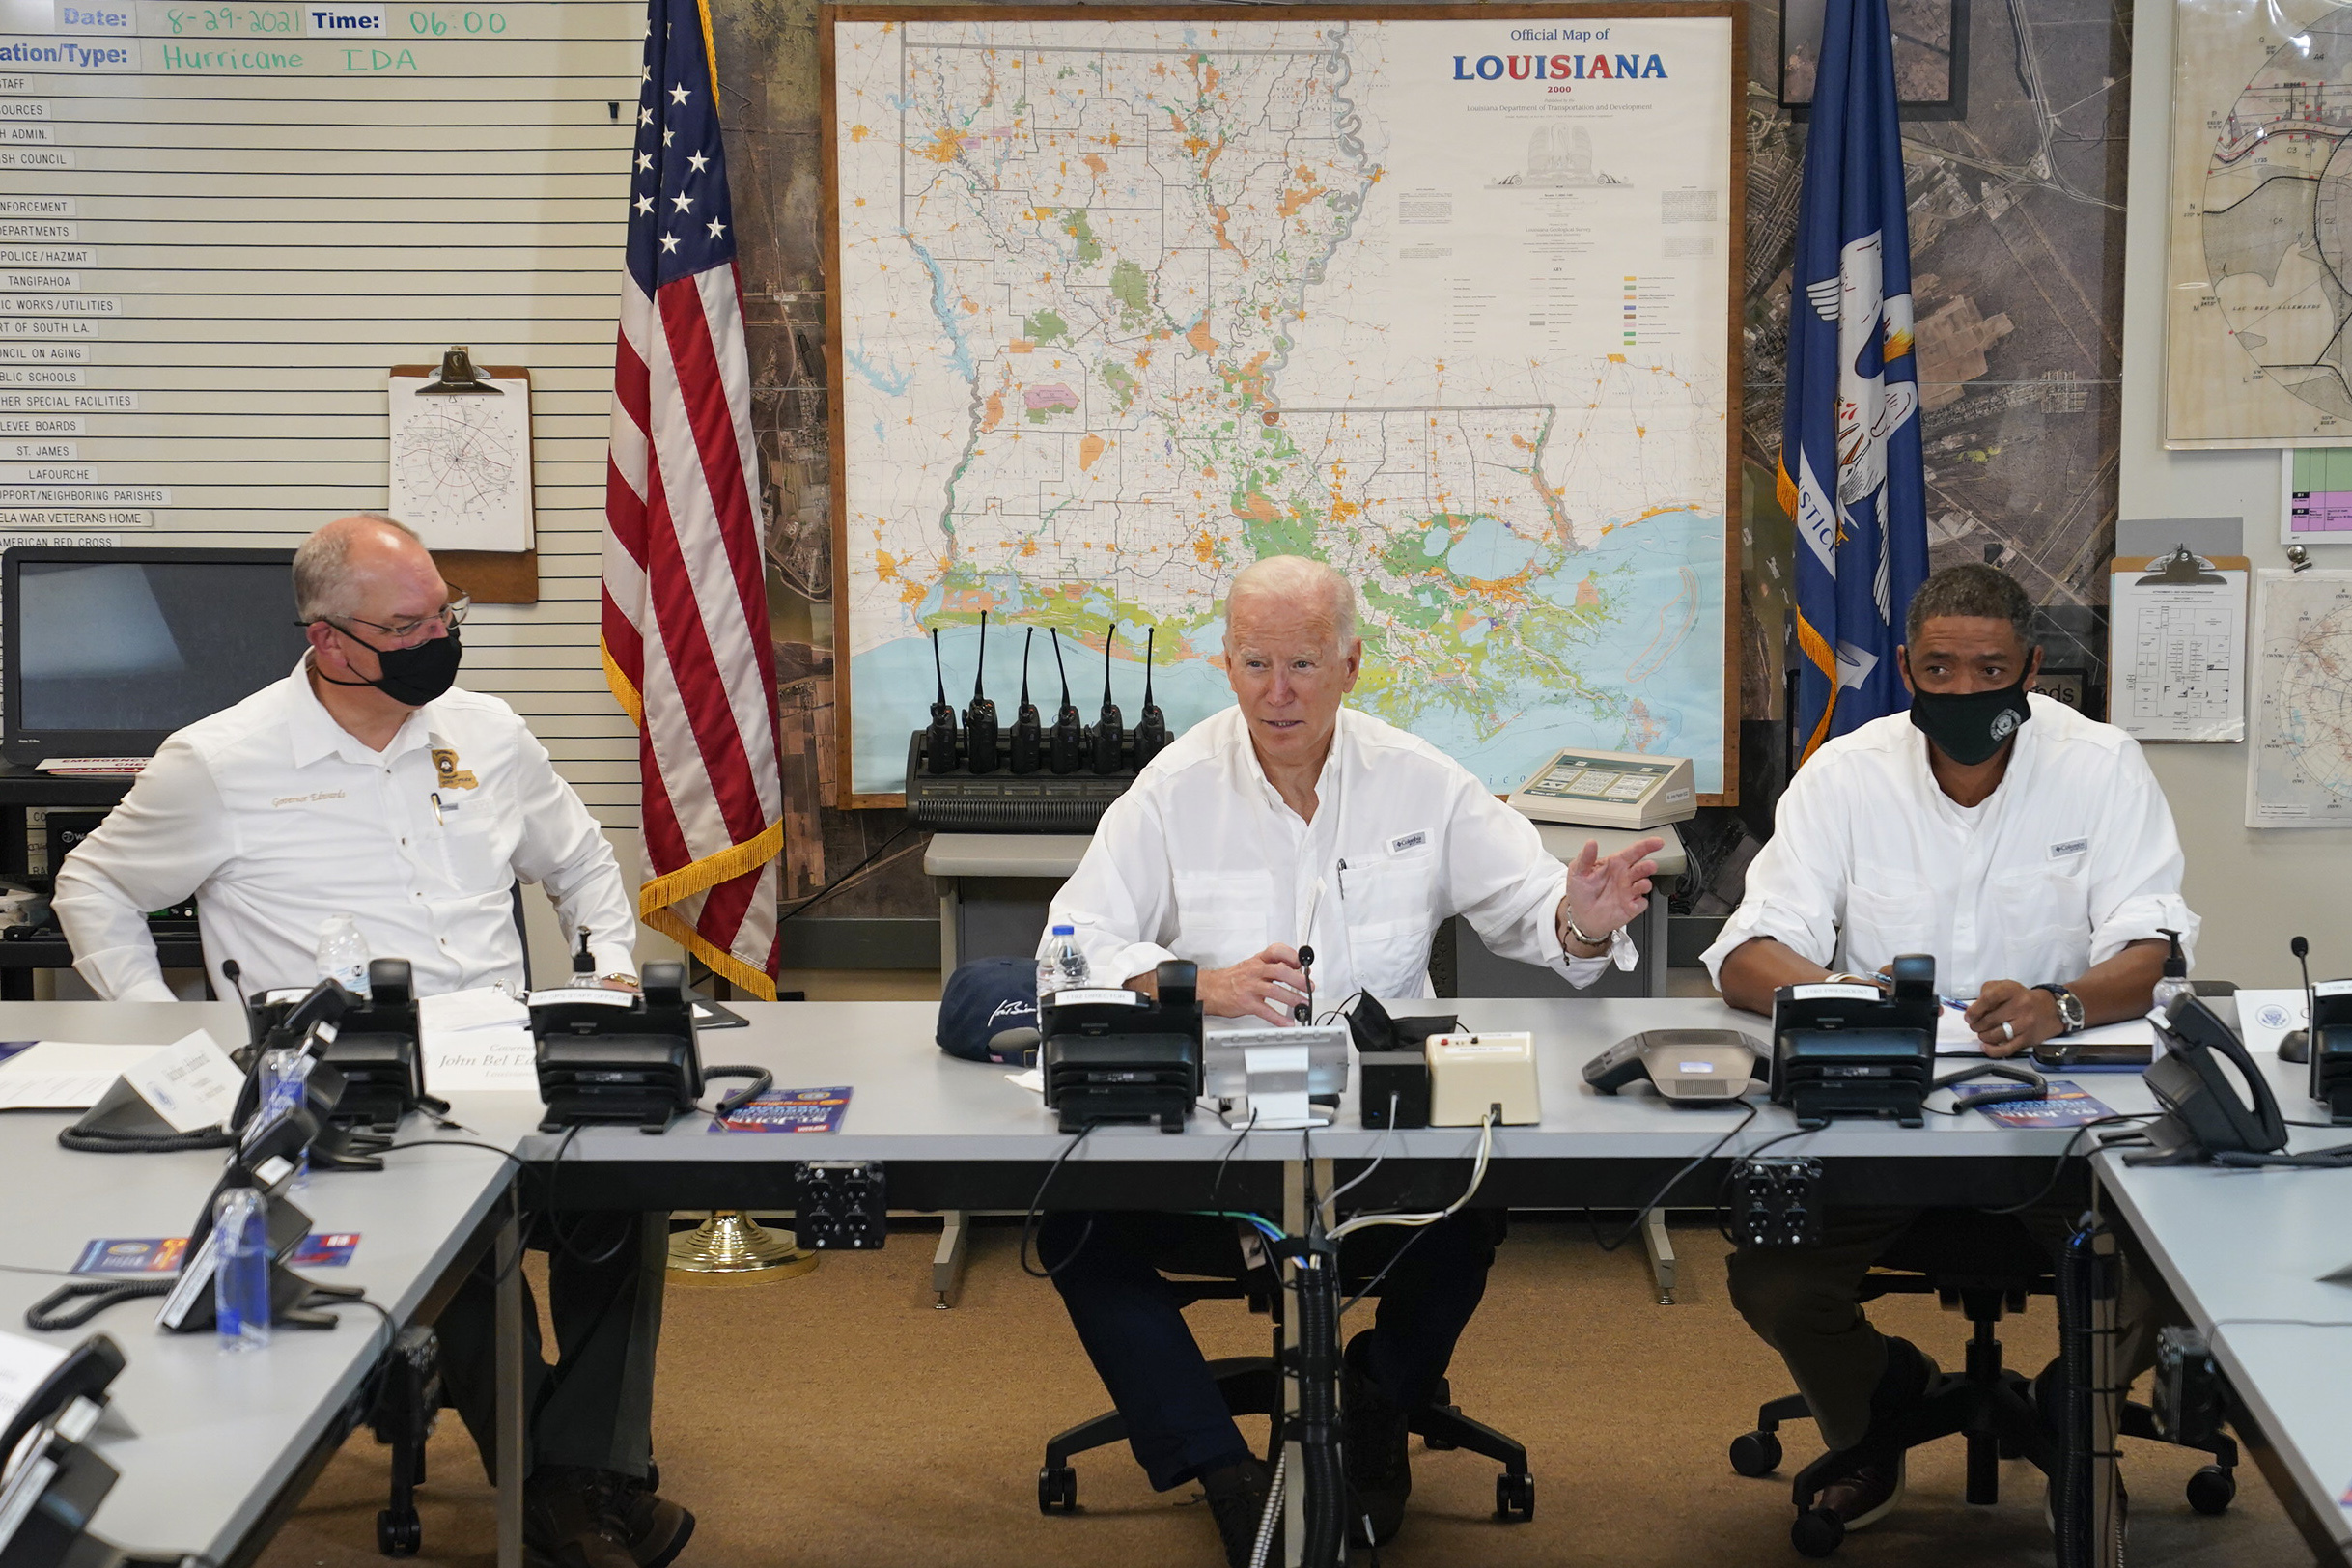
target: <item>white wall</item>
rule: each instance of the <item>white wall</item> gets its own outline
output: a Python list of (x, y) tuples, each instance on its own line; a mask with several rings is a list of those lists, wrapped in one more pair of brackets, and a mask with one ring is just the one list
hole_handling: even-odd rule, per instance
[[(2187, 857), (2186, 899), (2204, 920), (2195, 968), (2202, 976), (2271, 986), (2294, 984), (2296, 969), (2285, 944), (2299, 931), (2312, 938), (2314, 973), (2319, 979), (2352, 974), (2352, 830), (2255, 830), (2243, 827), (2248, 746), (2173, 743), (2148, 745), (2146, 753), (2170, 800)], [(2139, 7), (2134, 23), (2122, 378), (2119, 504), (2121, 518), (2243, 516), (2249, 555), (2256, 569), (2286, 566), (2279, 533), (2280, 460), (2276, 450), (2167, 451), (2162, 440), (2163, 325), (2172, 70), (2172, 7)], [(2352, 548), (2314, 549), (2317, 567), (2352, 567)]]

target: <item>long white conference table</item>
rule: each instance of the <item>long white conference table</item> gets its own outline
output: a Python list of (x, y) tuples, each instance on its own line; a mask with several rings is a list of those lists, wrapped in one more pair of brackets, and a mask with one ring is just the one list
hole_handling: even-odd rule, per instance
[[(1214, 1178), (1225, 1205), (1292, 1201), (1308, 1164), (1386, 1162), (1351, 1199), (1370, 1205), (1441, 1202), (1460, 1194), (1478, 1143), (1477, 1129), (1369, 1130), (1358, 1127), (1353, 1093), (1329, 1130), (1235, 1134), (1204, 1109), (1181, 1133), (1102, 1128), (1074, 1148), (1036, 1097), (999, 1068), (949, 1059), (932, 1042), (936, 1009), (925, 1003), (738, 1005), (749, 1027), (703, 1034), (704, 1061), (760, 1064), (781, 1088), (850, 1084), (855, 1093), (835, 1134), (713, 1134), (705, 1117), (683, 1118), (658, 1137), (622, 1127), (586, 1130), (569, 1139), (537, 1132), (537, 1100), (509, 1092), (451, 1096), (461, 1134), (410, 1118), (403, 1141), (480, 1140), (517, 1157), (467, 1148), (396, 1150), (382, 1173), (315, 1173), (301, 1201), (319, 1231), (357, 1231), (363, 1240), (348, 1268), (315, 1273), (321, 1282), (360, 1285), (401, 1322), (428, 1317), (487, 1248), (502, 1267), (512, 1256), (518, 1178), (528, 1202), (571, 1208), (790, 1208), (795, 1166), (811, 1159), (882, 1162), (892, 1209), (1028, 1208), (1049, 1166), (1065, 1154), (1050, 1207), (1198, 1207)], [(89, 1325), (113, 1334), (129, 1358), (113, 1396), (137, 1435), (93, 1440), (123, 1475), (91, 1528), (142, 1559), (197, 1555), (228, 1568), (251, 1559), (356, 1416), (350, 1408), (384, 1340), (375, 1314), (348, 1306), (335, 1332), (283, 1332), (264, 1355), (223, 1356), (207, 1336), (167, 1336), (132, 1302)], [(1765, 1022), (1708, 1000), (1453, 1000), (1391, 1005), (1395, 1010), (1458, 1012), (1469, 1028), (1533, 1031), (1538, 1043), (1542, 1122), (1498, 1130), (1480, 1203), (1526, 1207), (1631, 1207), (1733, 1129), (1742, 1109), (1674, 1107), (1641, 1088), (1604, 1098), (1581, 1081), (1582, 1063), (1626, 1034), (1658, 1027), (1733, 1027), (1762, 1039)], [(0, 1235), (0, 1266), (67, 1270), (91, 1237), (182, 1236), (219, 1171), (219, 1155), (103, 1156), (66, 1153), (53, 1141), (61, 1114), (0, 1116), (0, 1167), (12, 1197)], [(2073, 1131), (2007, 1128), (1974, 1114), (1930, 1117), (1921, 1129), (1850, 1121), (1777, 1142), (1774, 1152), (1824, 1157), (1830, 1199), (1996, 1205), (2028, 1198), (2048, 1186)], [(201, 1024), (226, 1044), (242, 1036), (234, 1005), (0, 1005), (0, 1038), (165, 1043)], [(1795, 1130), (1788, 1112), (1767, 1104), (1674, 1191), (1676, 1205), (1711, 1204), (1726, 1160)], [(0, 1325), (20, 1332), (24, 1308), (61, 1281), (36, 1274), (0, 1273)], [(2119, 1113), (2154, 1108), (2136, 1075), (2092, 1073), (2075, 1079)], [(501, 1563), (519, 1561), (519, 1464), (502, 1464)], [(2310, 1426), (2312, 1475), (2352, 1467), (2352, 1436)], [(2150, 1254), (2182, 1269), (2190, 1299), (2207, 1265), (2159, 1223)], [(2178, 1188), (2242, 1178), (2196, 1170), (2134, 1173), (2110, 1189), (2122, 1197), (2145, 1175)], [(2322, 1205), (2297, 1184), (2352, 1177), (2296, 1171), (2269, 1177), (2283, 1203)], [(2226, 1336), (2254, 1379), (2288, 1347)], [(502, 1388), (519, 1388), (519, 1314), (508, 1314)], [(2277, 1069), (2282, 1101), (2298, 1115), (2300, 1070)], [(519, 1399), (508, 1399), (506, 1439), (519, 1454)], [(2276, 1410), (2281, 1444), (2304, 1436)]]

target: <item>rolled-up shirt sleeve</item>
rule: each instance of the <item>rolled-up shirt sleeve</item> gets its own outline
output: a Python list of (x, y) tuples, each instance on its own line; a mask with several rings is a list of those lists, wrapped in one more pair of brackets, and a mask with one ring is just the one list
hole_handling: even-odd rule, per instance
[(1069, 923), (1088, 964), (1090, 982), (1113, 987), (1155, 969), (1161, 962), (1180, 957), (1165, 944), (1175, 936), (1172, 873), (1167, 854), (1168, 831), (1152, 796), (1133, 790), (1113, 802), (1105, 812), (1079, 866), (1052, 899), (1037, 954), (1042, 957), (1052, 941), (1051, 927)]
[(2092, 836), (2089, 897), (2092, 930), (2089, 955), (2092, 966), (2108, 961), (2136, 939), (2163, 940), (2167, 929), (2178, 934), (2184, 955), (2194, 961), (2194, 945), (2202, 922), (2179, 895), (2185, 863), (2169, 803), (2135, 742), (2111, 802), (2111, 829)]
[(1458, 792), (1448, 818), (1445, 862), (1451, 909), (1469, 921), (1490, 951), (1500, 957), (1548, 968), (1581, 989), (1593, 983), (1612, 962), (1621, 969), (1632, 969), (1638, 962), (1638, 946), (1622, 927), (1612, 934), (1609, 952), (1589, 958), (1568, 955), (1560, 939), (1556, 912), (1567, 887), (1567, 867), (1545, 850), (1535, 825), (1471, 782)]
[(1720, 991), (1722, 962), (1749, 940), (1769, 937), (1816, 965), (1832, 966), (1837, 949), (1848, 858), (1843, 836), (1834, 828), (1834, 785), (1825, 772), (1799, 771), (1778, 805), (1773, 836), (1749, 865), (1742, 903), (1700, 958)]
[(590, 933), (590, 952), (599, 975), (635, 974), (633, 945), (637, 919), (609, 842), (572, 786), (556, 772), (544, 746), (526, 729), (518, 739), (518, 798), (521, 832), (511, 867), (520, 880), (542, 884), (551, 898), (571, 946), (583, 928)]
[(104, 1000), (167, 1001), (178, 999), (164, 980), (146, 913), (186, 900), (235, 854), (235, 830), (209, 768), (192, 744), (167, 741), (106, 820), (67, 856), (57, 873), (53, 906), (73, 955), (73, 966)]

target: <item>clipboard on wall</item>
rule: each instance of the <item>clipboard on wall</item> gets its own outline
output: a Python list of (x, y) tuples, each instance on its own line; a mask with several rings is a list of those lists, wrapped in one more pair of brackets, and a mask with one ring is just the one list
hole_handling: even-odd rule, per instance
[[(394, 365), (389, 372), (388, 511), (421, 534), (445, 580), (479, 602), (530, 603), (539, 600), (533, 498), (535, 490), (531, 444), (530, 372), (519, 366), (473, 366), (463, 349), (452, 348), (440, 365)], [(475, 531), (452, 519), (473, 505), (485, 511), (481, 530), (493, 547), (458, 547), (451, 542)], [(410, 415), (419, 409), (444, 416), (421, 432)]]
[(2141, 741), (2236, 742), (2245, 740), (2248, 598), (2252, 563), (2244, 556), (2204, 556), (2178, 546), (2168, 555), (2118, 557), (2112, 563), (2110, 592), (2110, 720)]

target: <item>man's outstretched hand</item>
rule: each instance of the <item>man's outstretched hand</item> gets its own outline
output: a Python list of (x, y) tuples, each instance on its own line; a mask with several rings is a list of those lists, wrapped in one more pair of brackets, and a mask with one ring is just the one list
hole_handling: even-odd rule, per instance
[(1643, 912), (1657, 867), (1648, 857), (1664, 847), (1664, 839), (1653, 837), (1640, 840), (1603, 859), (1599, 854), (1597, 841), (1588, 839), (1575, 860), (1568, 865), (1567, 890), (1562, 903), (1560, 932), (1564, 945), (1573, 945), (1576, 939), (1565, 929), (1570, 919), (1583, 932), (1603, 939)]
[(1280, 1026), (1294, 1023), (1293, 1005), (1307, 999), (1306, 979), (1295, 948), (1274, 943), (1255, 956), (1226, 968), (1202, 971), (1197, 980), (1198, 996), (1205, 1012), (1213, 1016), (1260, 1018)]

